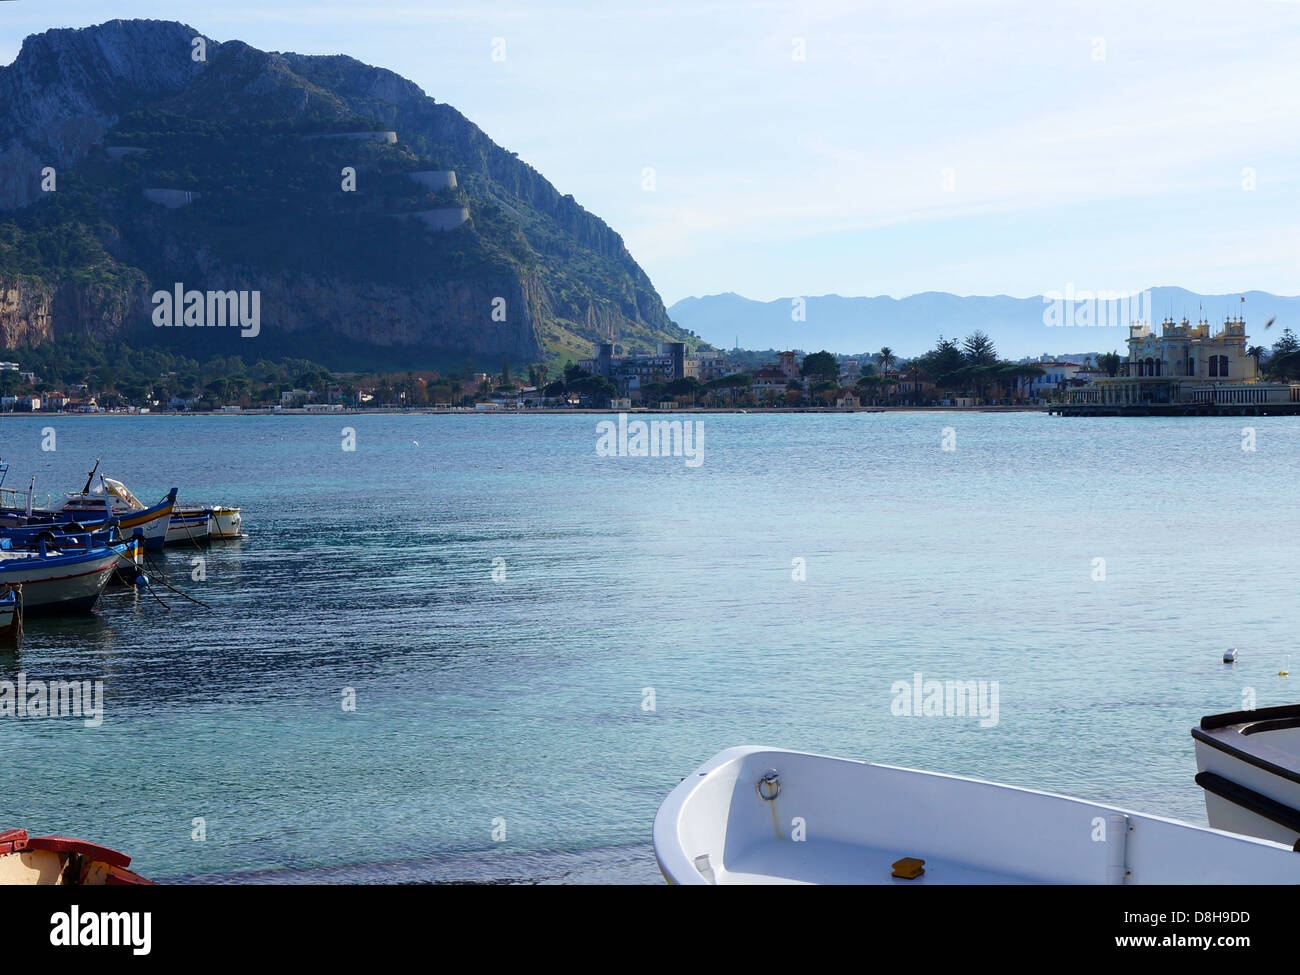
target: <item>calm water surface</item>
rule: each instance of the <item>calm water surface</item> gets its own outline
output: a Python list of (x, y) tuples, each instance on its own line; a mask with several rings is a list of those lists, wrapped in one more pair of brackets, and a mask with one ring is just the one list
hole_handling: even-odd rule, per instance
[[(135, 855), (134, 866), (150, 877), (228, 881), (655, 881), (649, 831), (658, 802), (694, 767), (724, 746), (760, 743), (983, 777), (1205, 822), (1188, 730), (1202, 714), (1238, 708), (1250, 688), (1262, 707), (1296, 700), (1285, 677), (1296, 632), (1298, 419), (1060, 419), (1037, 414), (703, 415), (704, 464), (692, 469), (679, 458), (598, 458), (595, 416), (4, 417), (0, 453), (11, 465), (10, 485), (57, 491), (79, 488), (94, 458), (148, 502), (177, 485), (183, 500), (242, 504), (247, 539), (206, 550), (206, 581), (191, 581), (193, 551), (168, 550), (166, 575), (213, 610), (157, 589), (171, 610), (135, 591), (111, 590), (94, 618), (29, 622), (24, 649), (0, 657), (0, 678), (103, 678), (108, 714), (99, 729), (71, 720), (0, 719), (0, 823), (105, 842)], [(927, 678), (999, 681), (999, 724), (986, 729), (969, 718), (908, 718), (891, 715), (891, 685), (921, 671)], [(41, 427), (56, 427), (57, 451), (40, 451)], [(1258, 450), (1242, 451), (1244, 425), (1255, 427)], [(356, 451), (343, 451), (343, 427), (356, 428)], [(943, 427), (955, 429), (956, 450), (941, 450)], [(1221, 649), (1236, 645), (1241, 662), (1223, 666)], [(341, 708), (345, 687), (356, 690), (356, 712)], [(805, 559), (806, 580), (792, 580), (793, 559)], [(195, 818), (206, 821), (206, 840), (192, 839)]]

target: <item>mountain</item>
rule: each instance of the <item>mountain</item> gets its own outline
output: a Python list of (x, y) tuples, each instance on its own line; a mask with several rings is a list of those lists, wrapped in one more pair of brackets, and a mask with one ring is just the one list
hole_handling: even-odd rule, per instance
[[(472, 359), (495, 365), (585, 354), (600, 340), (638, 349), (691, 338), (671, 322), (654, 287), (614, 231), (459, 113), (393, 72), (345, 57), (263, 52), (238, 41), (217, 42), (178, 22), (118, 19), (95, 27), (53, 30), (27, 38), (13, 64), (0, 68), (0, 346), (14, 350), (72, 336), (250, 359), (303, 355), (337, 368), (411, 368)], [(256, 338), (228, 328), (154, 328), (151, 296), (181, 284), (186, 291), (258, 291), (261, 325)]]
[[(1045, 324), (1045, 314), (1054, 309), (1042, 297), (964, 296), (930, 291), (904, 298), (820, 296), (803, 299), (803, 321), (791, 320), (796, 308), (791, 297), (761, 303), (732, 293), (682, 299), (668, 309), (673, 320), (717, 346), (753, 349), (825, 349), (842, 353), (873, 352), (886, 345), (902, 356), (918, 355), (934, 347), (938, 335), (959, 339), (979, 328), (990, 335), (1002, 357), (1017, 358), (1028, 356), (1124, 351), (1129, 315), (1120, 316), (1116, 325)], [(1284, 297), (1258, 291), (1229, 295), (1202, 295), (1177, 287), (1150, 288), (1150, 304), (1134, 315), (1156, 325), (1166, 317), (1208, 320), (1218, 326), (1227, 315), (1246, 317), (1252, 344), (1270, 345), (1283, 328), (1300, 326), (1300, 297)], [(1264, 324), (1275, 316), (1279, 323), (1265, 333)], [(1075, 302), (1077, 322), (1082, 306)], [(1063, 310), (1058, 321), (1068, 321)]]

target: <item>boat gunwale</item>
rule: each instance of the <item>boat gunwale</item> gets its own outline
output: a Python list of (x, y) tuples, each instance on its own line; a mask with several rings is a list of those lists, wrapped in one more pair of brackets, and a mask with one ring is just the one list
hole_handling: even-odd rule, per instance
[(1280, 718), (1300, 718), (1300, 704), (1276, 706), (1252, 710), (1228, 712), (1202, 717), (1199, 724), (1199, 729), (1205, 731), (1221, 730), (1238, 725), (1245, 725)]
[[(1224, 753), (1244, 763), (1294, 783), (1300, 784), (1300, 772), (1273, 761), (1245, 748), (1237, 746), (1213, 733), (1204, 731), (1200, 728), (1192, 728), (1191, 733), (1194, 740)], [(1214, 728), (1216, 732), (1222, 733), (1239, 727), (1235, 724)], [(1257, 747), (1270, 747), (1262, 742), (1258, 743), (1252, 742)], [(1296, 708), (1296, 716), (1300, 718), (1300, 708)], [(1244, 732), (1238, 730), (1238, 734), (1244, 736)], [(1282, 730), (1280, 729), (1260, 729), (1264, 730)]]
[(1287, 852), (1300, 852), (1295, 846), (1208, 826), (1202, 826), (1165, 816), (1148, 813), (1068, 795), (965, 776), (781, 748), (760, 746), (734, 746), (718, 753), (681, 780), (661, 804), (655, 816), (652, 832), (656, 861), (663, 876), (671, 884), (708, 884), (679, 842), (679, 824), (687, 802), (704, 782), (733, 761), (740, 762), (755, 754), (789, 755), (886, 770), (989, 787), (1013, 793), (1063, 801), (1109, 814), (1122, 814), (1137, 822), (1161, 823), (1204, 833), (1217, 834), (1246, 844), (1270, 847)]

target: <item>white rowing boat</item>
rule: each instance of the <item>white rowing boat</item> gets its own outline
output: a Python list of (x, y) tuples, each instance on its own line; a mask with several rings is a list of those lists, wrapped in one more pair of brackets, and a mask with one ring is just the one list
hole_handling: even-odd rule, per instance
[(215, 505), (209, 507), (211, 518), (211, 538), (223, 540), (238, 539), (242, 537), (242, 517), (241, 508), (237, 506)]
[[(172, 524), (175, 525), (178, 518), (194, 518), (206, 515), (207, 525), (205, 537), (214, 540), (227, 540), (242, 538), (242, 517), (241, 508), (237, 506), (185, 504), (178, 504), (173, 514)], [(167, 541), (170, 545), (174, 540), (169, 530)], [(177, 540), (189, 540), (178, 536)]]
[(1191, 733), (1194, 739), (1198, 773), (1195, 781), (1204, 790), (1208, 822), (1214, 827), (1294, 845), (1300, 842), (1300, 706), (1292, 705), (1206, 716)]
[(662, 804), (654, 822), (654, 847), (662, 874), (673, 884), (821, 883), (826, 884), (1003, 884), (1026, 883), (1113, 884), (1300, 883), (1300, 855), (1284, 845), (1064, 796), (955, 776), (749, 745), (723, 751), (681, 782)]

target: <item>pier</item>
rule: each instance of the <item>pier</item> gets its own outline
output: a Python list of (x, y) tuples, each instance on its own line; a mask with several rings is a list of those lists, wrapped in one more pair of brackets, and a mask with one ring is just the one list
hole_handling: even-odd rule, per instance
[(1203, 402), (1130, 404), (1090, 403), (1066, 403), (1050, 404), (1048, 414), (1073, 417), (1082, 416), (1257, 416), (1300, 415), (1300, 403), (1295, 402), (1263, 403), (1207, 403)]

